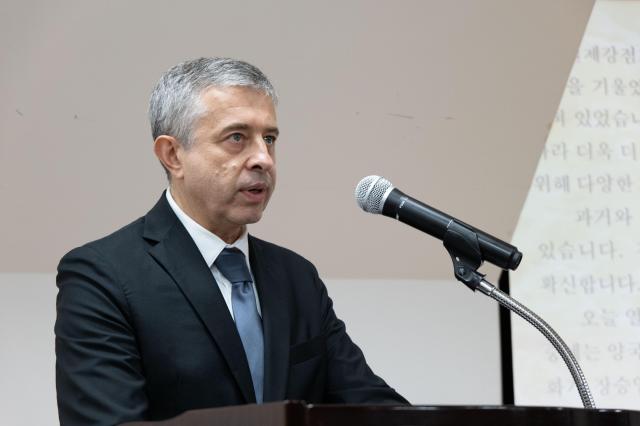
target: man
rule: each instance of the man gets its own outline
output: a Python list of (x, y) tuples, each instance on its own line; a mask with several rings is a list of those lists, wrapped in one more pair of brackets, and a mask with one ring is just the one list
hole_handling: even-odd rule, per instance
[(106, 237), (71, 251), (60, 262), (57, 279), (56, 371), (59, 414), (62, 425), (111, 425), (138, 419), (166, 419), (189, 409), (291, 399), (320, 403), (407, 403), (370, 370), (359, 348), (347, 336), (343, 322), (336, 318), (326, 289), (313, 266), (297, 254), (248, 235), (245, 225), (259, 221), (276, 184), (275, 147), (278, 135), (273, 87), (260, 70), (244, 62), (222, 58), (202, 58), (178, 64), (162, 76), (151, 97), (149, 113), (156, 155), (168, 174), (169, 188), (147, 215)]

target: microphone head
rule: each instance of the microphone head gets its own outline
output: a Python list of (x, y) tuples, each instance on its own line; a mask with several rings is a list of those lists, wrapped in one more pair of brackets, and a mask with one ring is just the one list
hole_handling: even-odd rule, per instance
[(394, 188), (390, 182), (384, 178), (376, 175), (372, 175), (364, 178), (358, 183), (355, 189), (355, 198), (357, 203), (364, 211), (375, 214), (381, 214), (383, 210), (384, 204), (388, 195)]

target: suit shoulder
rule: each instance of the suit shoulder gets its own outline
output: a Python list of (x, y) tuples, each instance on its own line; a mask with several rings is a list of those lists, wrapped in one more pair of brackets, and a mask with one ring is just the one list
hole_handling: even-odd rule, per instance
[(62, 257), (61, 264), (66, 258), (80, 256), (84, 257), (93, 255), (98, 256), (119, 257), (116, 255), (130, 252), (134, 242), (140, 241), (143, 231), (144, 217), (141, 217), (108, 235), (93, 241), (84, 244), (71, 250)]
[(278, 245), (255, 237), (250, 235), (251, 242), (255, 245), (256, 249), (261, 251), (263, 254), (267, 255), (272, 259), (277, 259), (286, 264), (297, 264), (300, 266), (310, 268), (315, 271), (316, 269), (312, 262), (301, 255), (287, 248)]

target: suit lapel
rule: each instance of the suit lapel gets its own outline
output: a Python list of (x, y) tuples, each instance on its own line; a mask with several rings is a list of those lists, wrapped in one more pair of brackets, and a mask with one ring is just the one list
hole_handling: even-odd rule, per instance
[(284, 399), (288, 380), (290, 339), (290, 318), (288, 314), (290, 304), (284, 286), (285, 280), (282, 274), (282, 266), (269, 257), (268, 248), (258, 240), (249, 235), (250, 262), (261, 305), (265, 347), (264, 402), (276, 401)]
[(247, 403), (256, 402), (248, 365), (242, 344), (235, 325), (213, 276), (193, 241), (171, 209), (164, 195), (145, 218), (145, 239), (158, 242), (150, 248), (149, 253), (170, 275), (194, 309), (219, 348), (239, 386)]

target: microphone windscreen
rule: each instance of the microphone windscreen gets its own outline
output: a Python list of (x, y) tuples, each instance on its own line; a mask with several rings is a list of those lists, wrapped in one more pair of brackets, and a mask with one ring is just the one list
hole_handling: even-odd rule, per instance
[(358, 183), (355, 189), (355, 199), (360, 208), (367, 212), (375, 214), (382, 214), (384, 203), (390, 191), (393, 190), (393, 185), (386, 179), (382, 177), (373, 175), (364, 178)]

